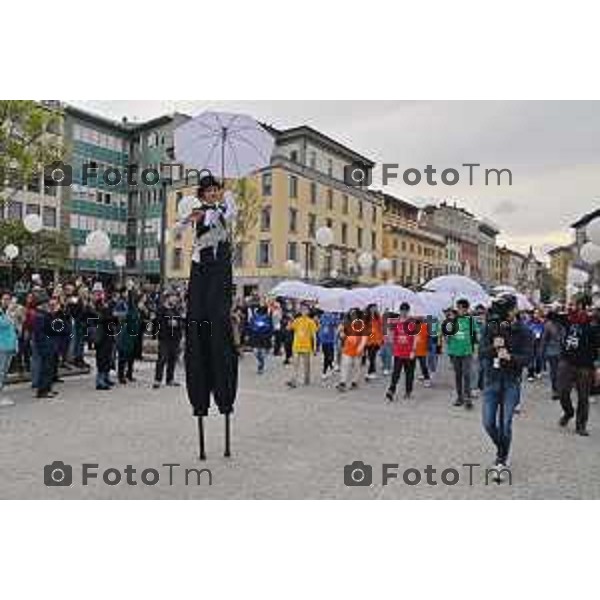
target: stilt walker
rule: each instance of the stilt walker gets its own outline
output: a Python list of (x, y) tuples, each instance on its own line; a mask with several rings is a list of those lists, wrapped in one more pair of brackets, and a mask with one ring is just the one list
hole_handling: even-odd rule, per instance
[[(233, 289), (232, 266), (232, 226), (237, 211), (232, 192), (223, 191), (224, 181), (242, 178), (269, 165), (275, 141), (268, 129), (247, 115), (215, 112), (207, 112), (185, 122), (176, 129), (174, 135), (175, 156), (188, 169), (197, 169), (211, 174), (200, 179), (197, 204), (184, 220), (195, 224), (195, 234), (189, 285), (185, 355), (187, 392), (194, 416), (198, 418), (199, 448), (200, 459), (205, 460), (204, 427), (203, 418), (207, 415), (211, 396), (225, 420), (225, 457), (230, 456), (230, 417), (233, 411), (238, 385), (238, 358), (234, 342), (231, 312)], [(212, 174), (220, 174), (221, 182), (217, 181)]]

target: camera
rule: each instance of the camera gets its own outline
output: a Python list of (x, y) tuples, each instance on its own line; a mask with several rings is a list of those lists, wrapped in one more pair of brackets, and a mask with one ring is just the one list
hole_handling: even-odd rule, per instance
[(344, 484), (349, 487), (353, 487), (370, 486), (372, 483), (372, 467), (360, 461), (355, 461), (348, 465), (344, 466)]
[(371, 184), (372, 176), (371, 169), (365, 164), (356, 162), (349, 165), (344, 166), (344, 181), (346, 185), (353, 187), (369, 186)]
[(494, 300), (488, 311), (487, 320), (487, 328), (491, 335), (496, 354), (493, 358), (492, 365), (494, 369), (499, 369), (505, 366), (505, 361), (500, 358), (497, 354), (501, 349), (509, 350), (510, 323), (509, 321), (511, 312), (517, 308), (517, 301), (515, 297), (511, 295), (504, 295)]
[(355, 309), (350, 311), (348, 315), (344, 319), (342, 325), (343, 334), (346, 336), (352, 336), (369, 337), (372, 332), (372, 321), (366, 312), (359, 309)]
[(44, 175), (45, 185), (55, 187), (66, 187), (71, 185), (73, 180), (72, 167), (60, 161), (52, 163), (44, 168)]
[(64, 486), (72, 486), (72, 465), (67, 465), (61, 461), (54, 461), (53, 463), (44, 466), (44, 484), (49, 487)]

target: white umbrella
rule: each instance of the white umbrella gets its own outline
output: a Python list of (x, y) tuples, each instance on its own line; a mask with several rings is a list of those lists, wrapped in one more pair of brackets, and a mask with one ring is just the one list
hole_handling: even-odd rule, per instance
[[(530, 311), (534, 309), (534, 306), (528, 298), (523, 294), (518, 292), (510, 294), (516, 297), (517, 303), (517, 307), (519, 311)], [(500, 294), (500, 296), (504, 295), (508, 295), (508, 293), (504, 294)]]
[(461, 299), (467, 299), (471, 305), (482, 304), (486, 307), (490, 302), (490, 298), (481, 285), (472, 279), (461, 275), (447, 275), (436, 277), (425, 284), (424, 289), (437, 292), (445, 292), (451, 294), (454, 301)]
[(279, 296), (301, 300), (316, 300), (317, 298), (315, 287), (298, 280), (287, 280), (280, 283), (270, 290), (269, 295), (274, 296)]
[(270, 164), (272, 151), (274, 146), (274, 138), (266, 129), (251, 117), (241, 114), (217, 112), (205, 112), (189, 120), (177, 128), (174, 133), (175, 154), (177, 160), (192, 168), (210, 171), (213, 176), (229, 179), (243, 177)]
[(398, 285), (388, 284), (374, 287), (369, 290), (369, 294), (371, 299), (371, 303), (377, 304), (378, 308), (382, 311), (389, 310), (398, 311), (401, 304), (406, 301), (411, 307), (411, 313), (414, 315), (424, 316), (428, 313), (426, 305), (415, 292)]
[(423, 291), (418, 293), (419, 298), (425, 305), (427, 309), (427, 314), (433, 316), (442, 316), (447, 309), (452, 307), (454, 303), (452, 294), (447, 292), (435, 292)]
[(327, 312), (344, 312), (344, 306), (342, 300), (343, 293), (347, 290), (341, 288), (326, 288), (319, 286), (315, 286), (314, 289), (316, 295), (319, 308)]
[(344, 313), (354, 308), (364, 309), (372, 302), (369, 288), (356, 288), (349, 290), (343, 290), (340, 301)]
[(498, 285), (493, 288), (493, 293), (498, 294), (516, 294), (517, 290), (512, 286), (508, 285)]

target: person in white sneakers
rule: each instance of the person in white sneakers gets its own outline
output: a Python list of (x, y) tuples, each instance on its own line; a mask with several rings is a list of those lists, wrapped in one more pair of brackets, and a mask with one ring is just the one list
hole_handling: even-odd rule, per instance
[(11, 298), (10, 293), (3, 293), (0, 299), (0, 407), (14, 405), (14, 401), (2, 394), (5, 380), (13, 357), (17, 350), (18, 344), (18, 340), (15, 326), (8, 314)]

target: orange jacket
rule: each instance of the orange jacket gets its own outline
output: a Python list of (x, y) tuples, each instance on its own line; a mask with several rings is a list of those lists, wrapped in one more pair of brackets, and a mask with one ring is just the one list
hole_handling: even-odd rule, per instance
[(372, 346), (381, 346), (384, 340), (383, 331), (383, 322), (381, 317), (378, 316), (371, 319), (371, 332), (367, 341), (367, 345)]
[(415, 356), (420, 357), (424, 357), (428, 355), (428, 334), (427, 323), (421, 320), (421, 328), (419, 333), (416, 337), (415, 344)]

